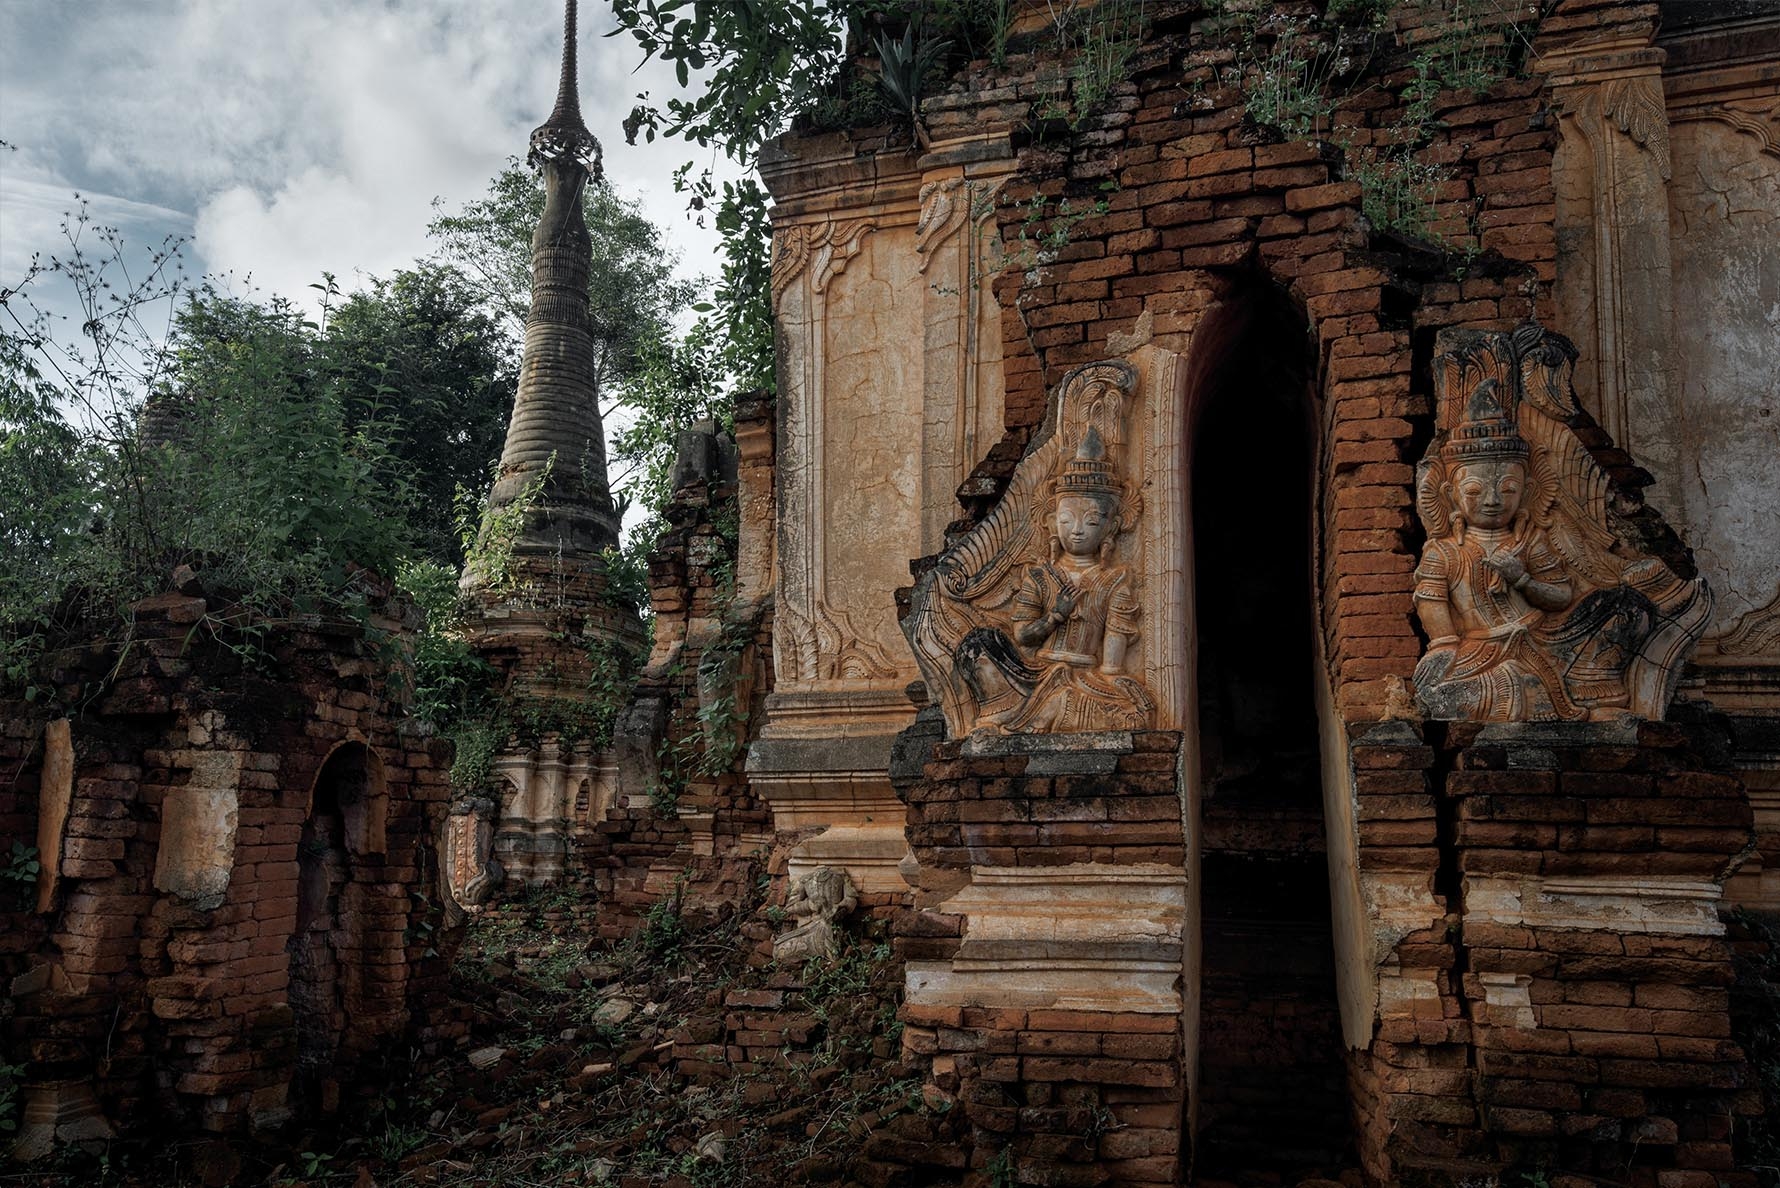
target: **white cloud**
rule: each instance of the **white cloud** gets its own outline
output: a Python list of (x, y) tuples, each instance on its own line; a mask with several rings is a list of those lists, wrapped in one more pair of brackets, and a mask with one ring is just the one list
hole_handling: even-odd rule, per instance
[(14, 284), (28, 269), (33, 254), (66, 255), (69, 246), (64, 227), (83, 205), (91, 224), (115, 227), (132, 243), (157, 248), (167, 235), (190, 235), (193, 218), (181, 211), (100, 192), (79, 191), (64, 178), (22, 150), (0, 159), (0, 284)]
[[(429, 250), (424, 232), (435, 196), (452, 206), (477, 196), (509, 155), (523, 154), (529, 130), (549, 111), (561, 38), (557, 1), (355, 0), (111, 0), (79, 6), (0, 0), (0, 137), (26, 146), (32, 169), (16, 180), (12, 161), (0, 190), (5, 276), (32, 250), (52, 247), (56, 186), (92, 192), (120, 211), (138, 210), (141, 228), (196, 229), (195, 257), (208, 269), (250, 274), (261, 288), (303, 299), (325, 269), (350, 287), (358, 276), (398, 268)], [(673, 141), (628, 148), (618, 127), (638, 90), (671, 90), (671, 74), (656, 67), (632, 74), (638, 53), (627, 37), (601, 38), (611, 18), (598, 4), (586, 4), (580, 41), (583, 112), (604, 145), (608, 174), (622, 189), (641, 194), (694, 270), (710, 267), (717, 237), (686, 222), (669, 176), (694, 150)]]

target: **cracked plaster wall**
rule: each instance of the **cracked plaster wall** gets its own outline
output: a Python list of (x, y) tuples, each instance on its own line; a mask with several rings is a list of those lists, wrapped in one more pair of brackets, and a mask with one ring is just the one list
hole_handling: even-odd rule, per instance
[(867, 236), (858, 255), (831, 283), (821, 336), (826, 366), (828, 400), (823, 427), (825, 454), (839, 464), (824, 467), (818, 477), (828, 537), (823, 569), (832, 605), (845, 610), (862, 636), (899, 662), (904, 659), (890, 591), (907, 582), (907, 559), (920, 553), (922, 366), (918, 311), (903, 295), (919, 293), (922, 286), (911, 228), (888, 228)]
[(1675, 509), (1717, 600), (1714, 631), (1774, 599), (1780, 576), (1780, 373), (1774, 365), (1780, 339), (1780, 156), (1762, 151), (1755, 139), (1717, 121), (1687, 121), (1672, 126), (1673, 176), (1669, 192), (1677, 364), (1682, 506)]

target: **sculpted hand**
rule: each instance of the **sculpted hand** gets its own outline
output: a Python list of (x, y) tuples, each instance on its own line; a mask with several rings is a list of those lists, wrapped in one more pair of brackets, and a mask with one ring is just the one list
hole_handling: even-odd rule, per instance
[(1518, 557), (1510, 553), (1496, 553), (1484, 559), (1484, 563), (1501, 575), (1509, 584), (1518, 588), (1527, 574), (1524, 564)]
[(1053, 608), (1052, 615), (1057, 623), (1061, 624), (1067, 621), (1076, 604), (1076, 594), (1071, 588), (1064, 586), (1059, 592)]
[(1456, 648), (1452, 642), (1435, 643), (1418, 663), (1412, 678), (1417, 686), (1435, 685), (1442, 681), (1456, 660)]

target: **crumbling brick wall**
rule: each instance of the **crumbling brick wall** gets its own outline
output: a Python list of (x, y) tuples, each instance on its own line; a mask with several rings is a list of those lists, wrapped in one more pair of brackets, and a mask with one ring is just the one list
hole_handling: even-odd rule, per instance
[[(1188, 1074), (1182, 1014), (1152, 1011), (1008, 1005), (994, 1008), (957, 1005), (915, 994), (903, 1005), (905, 1051), (928, 1059), (934, 1086), (956, 1100), (968, 1126), (965, 1155), (971, 1168), (1017, 1167), (1024, 1182), (1175, 1185), (1187, 1164), (1181, 1143)], [(897, 955), (917, 969), (945, 971), (959, 960), (966, 919), (928, 907), (971, 879), (973, 867), (1063, 867), (1091, 863), (1129, 871), (1186, 867), (1187, 850), (1176, 780), (1180, 735), (1167, 731), (1107, 739), (1105, 754), (968, 754), (958, 740), (935, 744), (917, 779), (904, 779), (911, 850), (920, 867), (915, 908), (899, 914)], [(1163, 945), (1178, 968), (1185, 956), (1179, 935)]]
[(631, 933), (647, 910), (683, 884), (693, 905), (740, 904), (754, 872), (750, 856), (763, 856), (771, 836), (771, 814), (750, 787), (742, 770), (746, 738), (770, 689), (771, 603), (746, 583), (766, 580), (759, 573), (742, 573), (737, 556), (771, 527), (759, 521), (771, 508), (773, 403), (758, 395), (738, 402), (734, 437), (713, 425), (694, 427), (678, 442), (674, 497), (662, 513), (666, 523), (648, 560), (654, 646), (614, 738), (619, 783), (615, 803), (580, 846), (603, 904), (600, 934), (611, 940)]
[[(116, 1127), (234, 1132), (278, 1127), (294, 1115), (336, 1106), (343, 1082), (375, 1071), (394, 1038), (438, 1042), (425, 1013), (442, 1002), (448, 953), (436, 846), (445, 813), (449, 748), (406, 717), (396, 683), (404, 665), (398, 609), (385, 603), (370, 625), (314, 619), (273, 628), (256, 639), (235, 632), (245, 613), (195, 594), (171, 594), (137, 604), (129, 647), (103, 643), (63, 652), (51, 678), (63, 703), (80, 707), (69, 719), (47, 723), (24, 705), (10, 705), (8, 828), (26, 826), (25, 801), (66, 812), (64, 826), (43, 850), (42, 900), (8, 917), (4, 973), (11, 979), (13, 1015), (5, 1021), (8, 1050), (27, 1060), (28, 1149), (46, 1149), (95, 1104)], [(66, 763), (66, 783), (45, 776)], [(297, 982), (315, 990), (304, 1003)]]
[[(1380, 231), (1367, 216), (1352, 156), (1401, 136), (1413, 75), (1407, 53), (1382, 53), (1330, 113), (1326, 140), (1290, 142), (1252, 120), (1228, 74), (1236, 49), (1208, 6), (1167, 6), (1107, 100), (1067, 121), (1031, 118), (1067, 99), (1068, 75), (1042, 52), (974, 71), (921, 109), (934, 160), (1005, 127), (1021, 167), (998, 195), (1001, 242), (1013, 264), (993, 282), (1002, 311), (1007, 433), (959, 490), (966, 528), (993, 508), (1068, 369), (1155, 344), (1193, 359), (1211, 350), (1208, 316), (1259, 282), (1286, 295), (1312, 345), (1317, 458), (1315, 584), (1331, 703), (1322, 761), (1351, 784), (1352, 821), (1330, 821), (1332, 870), (1351, 863), (1370, 890), (1416, 888), (1417, 910), (1356, 898), (1370, 934), (1383, 949), (1348, 1072), (1361, 1157), (1378, 1183), (1495, 1174), (1514, 1163), (1629, 1175), (1637, 1183), (1686, 1185), (1728, 1175), (1725, 1135), (1751, 1099), (1721, 993), (1729, 956), (1709, 906), (1749, 838), (1748, 797), (1708, 754), (1648, 725), (1632, 744), (1604, 742), (1587, 728), (1486, 744), (1415, 723), (1406, 687), (1426, 643), (1413, 614), (1413, 574), (1424, 537), (1414, 511), (1414, 466), (1433, 434), (1431, 367), (1436, 333), (1449, 326), (1503, 331), (1528, 318), (1554, 319), (1558, 256), (1553, 159), (1560, 138), (1550, 85), (1536, 71), (1541, 52), (1651, 39), (1657, 6), (1567, 0), (1542, 13), (1523, 76), (1435, 97), (1418, 156), (1444, 168), (1430, 227), (1448, 250)], [(1613, 481), (1616, 522), (1628, 540), (1691, 576), (1688, 551), (1639, 497), (1650, 478), (1585, 415), (1570, 426)], [(1482, 898), (1530, 861), (1539, 874), (1594, 880), (1575, 919), (1496, 931)], [(911, 1006), (911, 1044), (951, 1043), (966, 1069), (1001, 1053), (997, 1075), (1019, 1090), (1017, 1051), (1000, 1048), (1008, 1021), (982, 1014), (923, 1020)], [(1621, 874), (1632, 884), (1649, 874), (1698, 883), (1697, 918), (1674, 934), (1614, 911), (1603, 887)], [(1010, 815), (967, 824), (929, 819), (932, 778), (907, 784), (911, 842), (926, 874), (936, 831), (989, 830), (974, 842), (983, 852), (1010, 855), (1037, 825)], [(931, 909), (904, 926), (910, 959), (958, 943)], [(1433, 9), (1395, 13), (1404, 43), (1426, 38)], [(1514, 808), (1481, 793), (1496, 766), (1504, 785), (1528, 782)], [(1673, 817), (1698, 795), (1711, 819), (1688, 831)], [(925, 758), (934, 741), (917, 726), (904, 741)], [(1269, 464), (1265, 441), (1255, 443), (1255, 465)], [(1628, 885), (1633, 902), (1656, 892)]]
[[(1314, 338), (1324, 466), (1322, 589), (1331, 668), (1344, 712), (1356, 717), (1382, 710), (1393, 679), (1408, 679), (1421, 648), (1409, 623), (1411, 575), (1419, 542), (1411, 500), (1413, 465), (1429, 435), (1432, 410), (1428, 368), (1435, 332), (1446, 325), (1502, 329), (1549, 310), (1556, 260), (1551, 160), (1558, 133), (1539, 77), (1499, 81), (1485, 94), (1441, 93), (1426, 156), (1448, 166), (1433, 227), (1458, 251), (1478, 253), (1463, 266), (1401, 237), (1375, 234), (1361, 210), (1361, 185), (1344, 175), (1341, 154), (1327, 143), (1285, 142), (1245, 117), (1241, 91), (1221, 83), (1232, 49), (1195, 22), (1185, 33), (1146, 42), (1131, 80), (1073, 134), (1027, 146), (998, 206), (1003, 243), (1017, 261), (1032, 237), (1031, 212), (1103, 202), (1107, 212), (1070, 225), (1067, 243), (996, 280), (1002, 307), (1007, 435), (967, 484), (967, 506), (981, 512), (994, 503), (975, 494), (1004, 482), (1044, 415), (1047, 395), (1071, 367), (1119, 354), (1139, 339), (1185, 353), (1205, 313), (1242, 277), (1257, 273), (1290, 294)], [(1388, 61), (1331, 116), (1333, 127), (1360, 147), (1383, 142), (1403, 116), (1406, 63)], [(979, 93), (1039, 101), (1044, 71), (1033, 65), (1023, 77), (973, 80), (972, 88), (932, 99), (925, 109), (934, 137), (986, 119)]]
[[(1723, 742), (1709, 723), (1418, 728), (1395, 722), (1366, 735), (1353, 749), (1364, 861), (1373, 869), (1422, 870), (1440, 890), (1448, 912), (1442, 926), (1402, 936), (1390, 957), (1385, 1018), (1350, 1067), (1366, 1170), (1383, 1183), (1415, 1175), (1481, 1173), (1506, 1165), (1547, 1166), (1673, 1187), (1736, 1182), (1730, 1136), (1734, 1120), (1763, 1108), (1741, 1049), (1731, 1039), (1731, 957), (1712, 888), (1749, 842), (1750, 808), (1739, 781), (1705, 757)], [(1669, 898), (1647, 896), (1653, 880), (1667, 880)]]

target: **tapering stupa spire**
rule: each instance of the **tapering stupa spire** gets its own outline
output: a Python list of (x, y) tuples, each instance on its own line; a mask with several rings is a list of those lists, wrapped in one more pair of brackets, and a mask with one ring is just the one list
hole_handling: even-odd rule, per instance
[(564, 158), (575, 160), (597, 178), (599, 171), (600, 146), (585, 126), (579, 106), (577, 67), (577, 0), (566, 0), (564, 22), (564, 39), (558, 88), (555, 105), (546, 121), (532, 132), (528, 161), (536, 169), (545, 163)]
[[(549, 118), (531, 134), (529, 163), (540, 172), (545, 187), (545, 209), (533, 237), (532, 288), (519, 384), (490, 506), (495, 512), (522, 498), (548, 465), (549, 475), (539, 496), (529, 500), (524, 532), (515, 547), (515, 554), (550, 552), (568, 564), (596, 565), (599, 550), (617, 544), (618, 524), (605, 473), (606, 452), (594, 378), (594, 346), (590, 330), (588, 285), (592, 249), (580, 201), (586, 185), (600, 176), (600, 146), (581, 120), (576, 83), (576, 3), (567, 0), (561, 74), (555, 106)], [(466, 573), (466, 586), (476, 584), (479, 575)]]
[(617, 544), (619, 521), (608, 489), (605, 446), (598, 402), (589, 292), (591, 242), (582, 207), (587, 185), (599, 179), (599, 144), (583, 123), (576, 92), (576, 5), (567, 0), (559, 89), (549, 118), (531, 134), (529, 162), (541, 177), (545, 204), (532, 240), (531, 294), (517, 394), (489, 507), (501, 525), (517, 525), (509, 554), (499, 546), (478, 551), (459, 584), (474, 612), (463, 627), (470, 646), (502, 676), (505, 694), (588, 711), (501, 737), (477, 794), (495, 793), (500, 815), (486, 850), (517, 884), (560, 879), (593, 810), (576, 804), (603, 781), (600, 750), (583, 723), (593, 720), (597, 645), (614, 648), (610, 655), (644, 652), (642, 622), (632, 607), (615, 595), (602, 551)]

